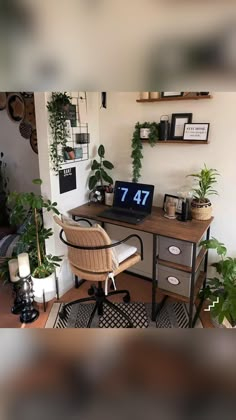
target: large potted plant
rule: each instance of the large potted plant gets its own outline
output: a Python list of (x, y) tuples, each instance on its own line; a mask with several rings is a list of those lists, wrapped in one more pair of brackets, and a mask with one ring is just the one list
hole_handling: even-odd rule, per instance
[(191, 203), (191, 210), (193, 219), (200, 220), (209, 220), (212, 215), (212, 205), (208, 197), (211, 195), (218, 195), (217, 191), (214, 188), (214, 186), (217, 182), (217, 177), (219, 174), (216, 169), (208, 169), (205, 163), (204, 166), (199, 173), (190, 174), (189, 176), (193, 177), (197, 184), (195, 188), (193, 188), (193, 199)]
[(143, 157), (142, 152), (143, 147), (142, 140), (146, 139), (152, 147), (156, 144), (159, 138), (159, 124), (154, 122), (150, 123), (151, 122), (147, 122), (141, 123), (137, 122), (133, 133), (132, 142), (132, 152), (131, 154), (133, 170), (132, 179), (133, 182), (137, 182), (141, 176), (141, 172), (142, 164), (141, 162)]
[(92, 163), (91, 169), (93, 172), (89, 179), (89, 187), (90, 191), (92, 191), (96, 188), (96, 189), (100, 190), (101, 193), (103, 197), (103, 202), (104, 200), (105, 194), (105, 190), (107, 185), (111, 185), (113, 184), (113, 180), (109, 174), (108, 175), (107, 170), (111, 170), (115, 167), (114, 166), (111, 162), (105, 159), (105, 149), (103, 145), (100, 145), (98, 149), (98, 155), (99, 159), (94, 159)]
[(201, 242), (201, 244), (207, 249), (215, 249), (220, 259), (220, 260), (211, 265), (215, 268), (218, 276), (209, 279), (206, 287), (199, 295), (210, 302), (210, 310), (213, 318), (217, 318), (219, 323), (227, 327), (236, 327), (236, 258), (227, 257), (227, 249), (224, 244), (220, 242), (214, 238)]
[[(43, 211), (51, 212), (59, 215), (59, 213), (56, 207), (57, 203), (51, 201), (43, 198), (43, 197), (32, 192), (28, 193), (20, 193), (14, 192), (9, 195), (9, 199), (8, 199), (10, 210), (10, 222), (16, 225), (22, 223), (22, 220), (27, 220), (22, 234), (17, 245), (16, 253), (26, 252), (29, 254), (35, 301), (38, 302), (43, 302), (43, 292), (45, 297), (45, 301), (51, 300), (55, 295), (56, 290), (55, 283), (55, 268), (59, 266), (59, 262), (61, 261), (61, 257), (50, 255), (46, 255), (45, 248), (45, 240), (49, 238), (54, 234), (51, 228), (47, 229), (44, 227), (43, 220)], [(42, 181), (39, 179), (35, 179), (32, 183), (41, 185)]]
[(7, 189), (8, 183), (8, 178), (6, 174), (6, 164), (4, 160), (4, 155), (2, 151), (0, 154), (0, 226), (8, 226), (9, 222), (9, 219), (7, 205), (7, 199), (8, 193)]

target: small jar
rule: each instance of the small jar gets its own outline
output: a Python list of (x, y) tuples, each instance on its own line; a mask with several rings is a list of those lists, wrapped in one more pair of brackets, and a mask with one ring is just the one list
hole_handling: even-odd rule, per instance
[(176, 202), (170, 200), (170, 202), (169, 200), (166, 206), (166, 212), (167, 216), (171, 217), (175, 217), (176, 209)]
[(143, 100), (148, 100), (149, 98), (149, 92), (140, 92), (140, 99)]
[(158, 99), (159, 97), (159, 92), (150, 92), (150, 99)]

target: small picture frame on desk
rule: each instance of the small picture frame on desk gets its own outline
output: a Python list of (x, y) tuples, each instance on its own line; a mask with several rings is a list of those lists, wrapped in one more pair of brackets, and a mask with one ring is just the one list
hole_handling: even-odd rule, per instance
[(183, 140), (196, 141), (208, 141), (209, 130), (210, 124), (208, 123), (186, 123), (184, 127), (184, 133)]
[(175, 114), (172, 114), (171, 124), (170, 139), (173, 140), (183, 140), (185, 124), (189, 124), (192, 123), (192, 118), (193, 114), (191, 113), (179, 113)]
[(182, 203), (184, 200), (184, 199), (174, 195), (166, 194), (165, 193), (163, 204), (163, 210), (166, 212), (167, 207), (166, 207), (169, 200), (176, 203), (176, 214), (182, 214)]

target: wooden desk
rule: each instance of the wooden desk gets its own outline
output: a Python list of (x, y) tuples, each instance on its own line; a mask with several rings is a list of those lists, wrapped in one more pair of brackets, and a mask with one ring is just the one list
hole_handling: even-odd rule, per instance
[[(159, 264), (168, 266), (191, 274), (191, 292), (189, 298), (180, 296), (174, 293), (165, 291), (165, 294), (179, 300), (189, 303), (189, 327), (193, 327), (201, 308), (202, 303), (201, 301), (193, 321), (193, 310), (195, 299), (203, 283), (205, 287), (207, 269), (208, 253), (202, 250), (197, 256), (197, 245), (205, 233), (208, 240), (210, 236), (210, 228), (213, 218), (207, 221), (199, 221), (195, 220), (184, 222), (176, 220), (165, 219), (163, 209), (153, 206), (151, 215), (140, 224), (134, 225), (101, 217), (97, 215), (107, 208), (107, 206), (93, 203), (83, 205), (68, 211), (74, 219), (79, 218), (85, 218), (94, 220), (103, 223), (107, 223), (124, 227), (151, 234), (153, 238), (152, 276), (152, 319), (156, 320), (157, 311), (160, 310), (160, 305), (156, 306), (156, 294), (157, 282), (156, 278), (158, 257), (157, 252), (157, 237), (160, 236), (186, 242), (193, 245), (192, 260), (191, 267), (184, 266), (177, 264), (159, 260)], [(204, 269), (195, 285), (195, 273), (204, 259)]]

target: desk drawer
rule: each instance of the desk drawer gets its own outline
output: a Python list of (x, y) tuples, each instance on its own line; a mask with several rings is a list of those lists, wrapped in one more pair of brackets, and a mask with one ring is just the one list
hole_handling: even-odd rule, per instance
[[(161, 236), (159, 236), (159, 242), (158, 246), (159, 252), (159, 259), (172, 262), (190, 267), (192, 266), (193, 244), (188, 242), (183, 241)], [(197, 250), (197, 256), (199, 253), (201, 248), (198, 245)]]
[[(167, 267), (166, 266), (158, 265), (157, 272), (157, 277), (158, 281), (157, 284), (158, 288), (172, 292), (186, 297), (190, 297), (191, 285), (191, 273), (189, 273)], [(195, 284), (200, 274), (200, 268), (195, 276)]]

